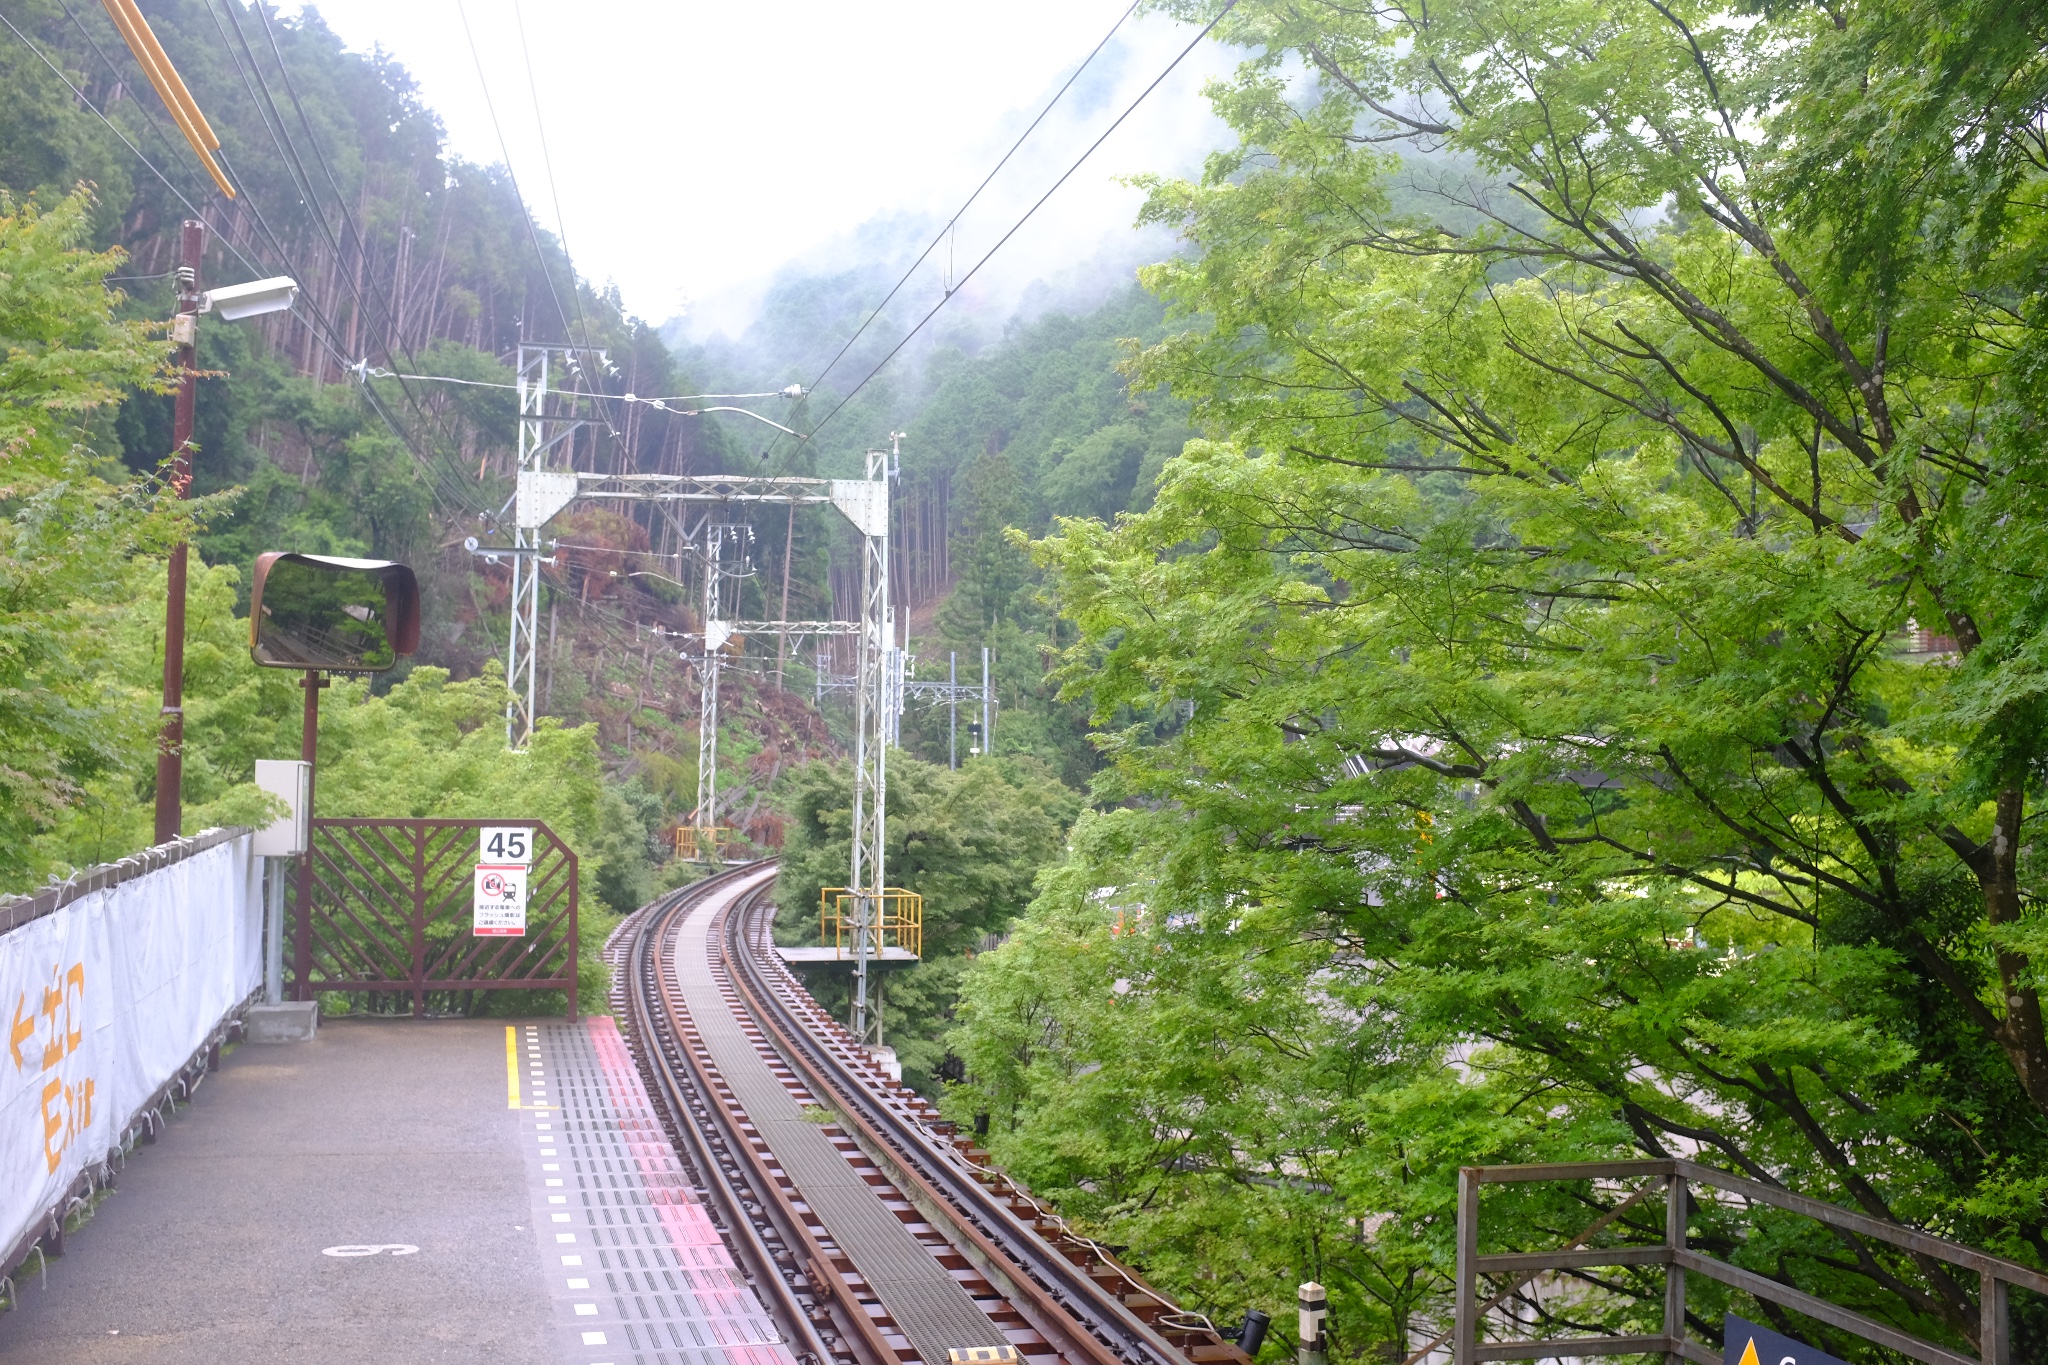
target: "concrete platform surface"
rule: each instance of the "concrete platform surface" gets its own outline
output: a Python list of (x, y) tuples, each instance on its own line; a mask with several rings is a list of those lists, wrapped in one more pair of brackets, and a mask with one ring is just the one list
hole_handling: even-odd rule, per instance
[(0, 1365), (297, 1365), (301, 1362), (488, 1362), (515, 1365), (791, 1365), (682, 1175), (611, 1021), (427, 1021), (326, 1019), (311, 1043), (237, 1047), (153, 1146), (136, 1150), (111, 1193), (41, 1278), (30, 1259), (15, 1312), (0, 1314)]

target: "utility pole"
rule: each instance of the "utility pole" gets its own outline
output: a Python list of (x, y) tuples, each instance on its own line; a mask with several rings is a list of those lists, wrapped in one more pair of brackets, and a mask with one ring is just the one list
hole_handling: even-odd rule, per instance
[(981, 746), (983, 754), (993, 754), (993, 718), (992, 695), (990, 684), (990, 648), (984, 644), (982, 651)]
[(957, 758), (957, 651), (949, 651), (948, 707), (949, 711), (949, 769), (958, 769)]
[(870, 962), (878, 953), (877, 931), (884, 911), (886, 778), (888, 676), (894, 644), (889, 582), (888, 509), (889, 455), (870, 449), (865, 462), (869, 483), (882, 489), (877, 513), (864, 529), (860, 580), (862, 633), (858, 638), (849, 892), (854, 907), (855, 973), (851, 1031), (863, 1046), (880, 1041), (869, 1011)]
[[(168, 565), (162, 706), (156, 781), (155, 842), (160, 844), (176, 839), (180, 835), (183, 731), (182, 686), (189, 547), (182, 540), (172, 548)], [(178, 308), (171, 327), (180, 379), (175, 403), (171, 481), (176, 497), (187, 498), (192, 475), (190, 454), (196, 398), (196, 329), (202, 298), (199, 277), (205, 243), (203, 223), (187, 219), (182, 225), (182, 263), (176, 272)]]
[(515, 497), (514, 540), (510, 550), (484, 551), (510, 558), (512, 579), (506, 677), (507, 690), (506, 719), (508, 749), (523, 750), (529, 745), (536, 720), (539, 587), (542, 565), (550, 563), (539, 529), (576, 497), (576, 474), (548, 468), (554, 451), (590, 421), (581, 415), (587, 396), (577, 388), (564, 388), (555, 369), (557, 356), (574, 386), (581, 383), (580, 353), (608, 362), (605, 352), (559, 344), (520, 342), (515, 379), (518, 408), (517, 457), (518, 485)]
[(701, 669), (699, 747), (697, 806), (690, 819), (697, 832), (699, 855), (714, 859), (716, 840), (716, 779), (718, 714), (719, 653), (733, 632), (730, 624), (721, 621), (720, 579), (726, 541), (738, 544), (744, 527), (731, 524), (707, 524), (703, 532), (703, 649)]
[(308, 839), (306, 851), (300, 857), (297, 872), (297, 912), (294, 939), (294, 962), (295, 998), (301, 1002), (313, 999), (311, 984), (312, 949), (311, 938), (311, 909), (313, 897), (313, 853), (310, 833), (314, 804), (314, 782), (317, 769), (317, 740), (320, 691), (329, 686), (329, 681), (316, 670), (307, 670), (300, 681), (303, 691), (301, 760), (308, 766), (305, 793)]

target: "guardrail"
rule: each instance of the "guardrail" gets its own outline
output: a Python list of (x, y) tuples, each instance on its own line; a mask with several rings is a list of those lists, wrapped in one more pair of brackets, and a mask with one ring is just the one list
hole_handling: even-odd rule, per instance
[[(1686, 1274), (1696, 1273), (1931, 1365), (2011, 1365), (2008, 1288), (2015, 1285), (2048, 1294), (2048, 1274), (1980, 1250), (1683, 1159), (1468, 1167), (1460, 1169), (1457, 1232), (1455, 1323), (1452, 1334), (1454, 1364), (1660, 1352), (1703, 1365), (1720, 1365), (1721, 1356), (1686, 1338)], [(1933, 1259), (1977, 1273), (1980, 1283), (1980, 1354), (1973, 1358), (1764, 1276), (1687, 1248), (1690, 1186), (1726, 1191), (1748, 1201), (1809, 1218), (1850, 1235), (1885, 1242), (1921, 1259)], [(1554, 1181), (1634, 1179), (1663, 1183), (1666, 1197), (1665, 1237), (1661, 1245), (1600, 1247), (1580, 1246), (1653, 1191), (1655, 1183), (1647, 1183), (1561, 1249), (1544, 1253), (1479, 1254), (1479, 1193), (1484, 1185)], [(1665, 1298), (1660, 1334), (1482, 1342), (1477, 1335), (1481, 1316), (1545, 1271), (1624, 1266), (1665, 1266)], [(1510, 1276), (1509, 1286), (1482, 1305), (1477, 1281), (1480, 1275)]]
[(0, 1282), (12, 1302), (11, 1273), (32, 1255), (62, 1255), (65, 1219), (113, 1181), (115, 1170), (135, 1142), (153, 1142), (166, 1107), (194, 1093), (262, 984), (262, 874), (247, 828), (230, 828), (173, 841), (28, 895), (0, 902), (0, 1214)]

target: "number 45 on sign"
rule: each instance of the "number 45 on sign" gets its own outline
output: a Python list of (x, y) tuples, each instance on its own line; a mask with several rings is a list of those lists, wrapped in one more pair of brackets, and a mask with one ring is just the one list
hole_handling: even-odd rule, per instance
[(480, 828), (478, 864), (532, 864), (533, 829), (525, 826), (489, 826)]

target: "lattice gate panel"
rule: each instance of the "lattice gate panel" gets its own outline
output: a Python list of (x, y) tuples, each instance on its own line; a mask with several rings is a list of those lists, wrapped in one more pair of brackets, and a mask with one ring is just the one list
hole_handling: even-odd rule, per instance
[[(574, 854), (542, 821), (508, 819), (314, 819), (311, 826), (310, 876), (298, 878), (291, 897), (294, 999), (309, 1000), (317, 990), (409, 993), (413, 1014), (424, 1014), (428, 993), (557, 988), (567, 992), (569, 1018), (577, 1017), (578, 862)], [(480, 936), (472, 933), (472, 892), (480, 829), (506, 825), (532, 829), (527, 882), (527, 927), (524, 936)]]

